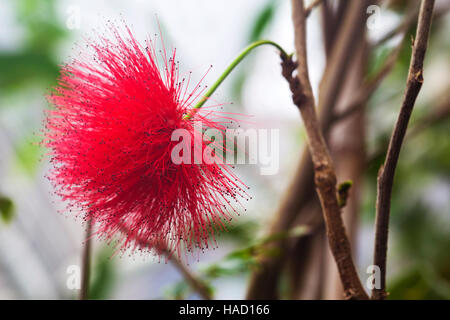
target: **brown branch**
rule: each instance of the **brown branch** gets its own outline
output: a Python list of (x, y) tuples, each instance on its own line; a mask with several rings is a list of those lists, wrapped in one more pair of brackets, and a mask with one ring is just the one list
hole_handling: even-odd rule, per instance
[[(337, 19), (336, 15), (334, 14), (333, 9), (330, 4), (329, 1), (325, 0), (322, 5), (320, 9), (321, 15), (322, 33), (324, 49), (327, 59), (328, 59), (332, 48), (335, 34), (337, 31), (337, 27), (340, 26), (340, 20), (339, 23), (334, 23)], [(338, 4), (341, 6), (344, 2), (342, 1)]]
[[(365, 160), (365, 150), (364, 146), (365, 138), (365, 107), (366, 103), (362, 103), (362, 107), (348, 120), (337, 124), (333, 123), (333, 127), (329, 139), (329, 146), (335, 165), (335, 169), (338, 180), (350, 179), (355, 183), (355, 187), (351, 192), (348, 199), (346, 207), (342, 209), (342, 215), (344, 223), (352, 248), (357, 244), (357, 239), (360, 205), (361, 199), (360, 195), (364, 188), (362, 183), (363, 167)], [(355, 57), (351, 60), (351, 64), (349, 65), (344, 80), (345, 82), (338, 100), (334, 109), (343, 110), (346, 106), (345, 104), (351, 101), (355, 92), (358, 92), (367, 70), (368, 46), (365, 35), (360, 43)], [(322, 281), (316, 284), (321, 286), (321, 299), (344, 299), (343, 290), (338, 271), (336, 267), (328, 245), (323, 245), (320, 251), (315, 253), (323, 257), (324, 268), (320, 270)], [(302, 255), (301, 251), (296, 253), (296, 255)], [(326, 237), (324, 227), (322, 233)], [(305, 277), (312, 277), (308, 273)], [(357, 254), (355, 250), (352, 251)]]
[(367, 6), (368, 1), (359, 1), (355, 2), (343, 1), (342, 2), (348, 3), (349, 8), (344, 16), (342, 24), (339, 28), (339, 32), (333, 42), (333, 47), (329, 57), (325, 71), (320, 84), (319, 97), (319, 102), (320, 122), (323, 128), (325, 138), (327, 138), (334, 113), (333, 110), (339, 97), (347, 71), (349, 65), (356, 52), (364, 33), (365, 10)]
[[(326, 138), (331, 127), (332, 111), (337, 100), (331, 97), (336, 95), (341, 89), (343, 83), (342, 79), (346, 77), (346, 65), (354, 55), (364, 32), (365, 1), (354, 2), (355, 5), (349, 6), (347, 1), (339, 1), (339, 14), (336, 18), (333, 14), (326, 18), (327, 23), (335, 20), (330, 29), (330, 41), (336, 37), (335, 41), (329, 42), (330, 58), (330, 63), (327, 63), (326, 71), (323, 77), (321, 88), (321, 97), (319, 101), (319, 118)], [(315, 192), (312, 186), (314, 182), (314, 170), (309, 149), (305, 148), (303, 152), (294, 177), (282, 202), (270, 225), (269, 233), (277, 233), (290, 228), (298, 216), (302, 214), (304, 208), (311, 198), (315, 197)], [(286, 242), (282, 241), (276, 246), (280, 254), (275, 257), (259, 257), (260, 268), (252, 273), (247, 294), (247, 299), (277, 299), (277, 287), (284, 263), (284, 258), (287, 248)], [(328, 2), (324, 1), (322, 8), (331, 13)]]
[[(358, 276), (352, 257), (349, 240), (346, 234), (337, 197), (336, 178), (331, 159), (323, 136), (315, 109), (315, 104), (308, 74), (306, 51), (306, 18), (302, 0), (292, 0), (295, 42), (298, 64), (294, 64), (290, 58), (284, 56), (283, 67), (283, 75), (289, 83), (293, 96), (293, 101), (299, 109), (306, 129), (308, 145), (314, 166), (314, 180), (322, 207), (329, 244), (338, 267), (346, 298), (351, 299), (367, 299), (368, 297), (363, 288)], [(296, 66), (297, 70), (297, 77), (291, 76)]]
[(405, 93), (399, 115), (391, 137), (384, 165), (380, 169), (378, 177), (377, 203), (376, 206), (376, 228), (374, 258), (374, 265), (378, 266), (381, 271), (380, 278), (381, 288), (372, 290), (372, 299), (384, 299), (386, 296), (386, 262), (390, 206), (393, 182), (396, 168), (402, 144), (415, 102), (423, 83), (423, 63), (427, 47), (430, 28), (433, 14), (434, 0), (423, 0), (420, 8), (416, 38), (413, 45), (411, 61), (409, 69)]
[(79, 300), (85, 300), (89, 298), (89, 285), (90, 281), (91, 261), (92, 242), (91, 240), (92, 226), (92, 222), (90, 219), (87, 223), (87, 228), (85, 234), (85, 239), (82, 256), (82, 274), (80, 294)]
[(305, 10), (305, 17), (309, 17), (309, 16), (314, 8), (321, 4), (323, 0), (314, 0)]

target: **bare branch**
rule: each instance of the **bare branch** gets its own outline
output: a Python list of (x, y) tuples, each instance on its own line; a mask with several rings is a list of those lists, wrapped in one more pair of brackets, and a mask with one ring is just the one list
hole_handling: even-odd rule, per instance
[[(324, 19), (330, 27), (330, 41), (336, 37), (335, 41), (330, 42), (328, 47), (331, 51), (321, 85), (321, 96), (319, 100), (319, 118), (326, 138), (331, 126), (331, 120), (333, 115), (330, 109), (334, 108), (337, 100), (332, 98), (340, 91), (346, 74), (346, 65), (354, 56), (364, 32), (364, 21), (366, 1), (359, 1), (350, 6), (348, 1), (339, 1), (338, 13), (336, 17), (332, 15), (330, 10), (324, 10), (331, 14)], [(270, 226), (269, 233), (276, 233), (290, 228), (298, 216), (302, 214), (304, 207), (315, 194), (314, 188), (310, 187), (314, 184), (314, 170), (309, 149), (305, 148), (289, 188)], [(247, 294), (247, 299), (277, 299), (277, 287), (284, 262), (284, 258), (287, 247), (285, 242), (281, 242), (276, 246), (281, 256), (273, 257), (259, 257), (260, 268), (252, 273)], [(325, 0), (321, 9), (330, 9)]]
[(314, 8), (321, 4), (323, 0), (314, 0), (305, 10), (305, 17), (309, 17), (310, 14)]
[[(352, 257), (350, 245), (344, 226), (337, 197), (336, 178), (331, 158), (326, 145), (315, 109), (315, 104), (308, 74), (306, 48), (306, 21), (305, 12), (302, 0), (292, 0), (293, 17), (295, 36), (295, 45), (298, 63), (294, 64), (290, 58), (284, 56), (283, 67), (283, 75), (289, 83), (293, 96), (293, 101), (299, 109), (306, 129), (308, 144), (314, 167), (314, 179), (322, 208), (330, 247), (338, 267), (346, 298), (351, 299), (368, 299), (360, 281)], [(292, 73), (296, 67), (298, 77), (293, 77)]]
[(391, 137), (384, 165), (380, 169), (378, 178), (376, 226), (374, 262), (381, 270), (381, 288), (372, 290), (372, 299), (384, 299), (386, 296), (386, 263), (388, 232), (392, 187), (396, 168), (402, 144), (415, 102), (423, 83), (423, 63), (427, 47), (435, 0), (423, 0), (420, 8), (416, 38), (414, 42), (405, 93), (399, 115)]
[(320, 122), (323, 128), (325, 138), (327, 138), (334, 113), (333, 110), (338, 99), (343, 85), (343, 80), (347, 72), (347, 68), (350, 64), (350, 60), (356, 53), (364, 34), (364, 27), (365, 15), (364, 13), (368, 2), (363, 0), (354, 2), (344, 1), (349, 6), (343, 20), (338, 33), (333, 43), (333, 48), (330, 54), (325, 71), (320, 84), (319, 93), (319, 102)]
[(80, 294), (80, 300), (85, 300), (89, 298), (89, 290), (91, 262), (92, 240), (91, 242), (92, 224), (93, 223), (90, 219), (87, 223), (87, 228), (85, 234), (85, 239), (82, 256), (82, 274)]

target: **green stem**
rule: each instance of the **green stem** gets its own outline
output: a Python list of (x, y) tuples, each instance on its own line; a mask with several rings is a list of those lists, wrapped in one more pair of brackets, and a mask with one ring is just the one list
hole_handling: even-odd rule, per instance
[(236, 57), (222, 74), (216, 81), (199, 101), (182, 119), (188, 120), (192, 118), (195, 114), (204, 104), (226, 78), (233, 70), (253, 49), (262, 45), (271, 45), (275, 47), (279, 50), (281, 55), (288, 56), (284, 49), (281, 46), (274, 42), (269, 40), (259, 40), (251, 44), (246, 48)]

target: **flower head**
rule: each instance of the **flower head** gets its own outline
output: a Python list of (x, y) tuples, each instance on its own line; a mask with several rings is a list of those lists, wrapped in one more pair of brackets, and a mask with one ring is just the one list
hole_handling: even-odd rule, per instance
[[(123, 33), (111, 26), (112, 40), (102, 37), (97, 41), (87, 41), (92, 54), (85, 58), (80, 57), (62, 68), (58, 84), (54, 91), (48, 98), (54, 109), (49, 110), (45, 123), (43, 144), (49, 148), (53, 168), (49, 176), (57, 193), (73, 209), (80, 210), (84, 218), (95, 222), (100, 236), (110, 240), (119, 234), (124, 248), (149, 248), (160, 252), (162, 244), (170, 253), (181, 248), (190, 250), (196, 247), (207, 248), (215, 230), (222, 228), (234, 209), (228, 205), (230, 197), (237, 198), (242, 195), (241, 183), (230, 171), (228, 165), (222, 163), (176, 164), (171, 159), (172, 148), (179, 142), (170, 140), (175, 129), (185, 129), (194, 139), (203, 139), (195, 131), (194, 120), (201, 120), (204, 126), (224, 131), (224, 124), (217, 121), (213, 112), (197, 112), (190, 120), (182, 119), (192, 107), (193, 100), (201, 94), (198, 85), (188, 94), (188, 79), (180, 79), (174, 50), (168, 59), (165, 48), (157, 55), (153, 41), (147, 40), (144, 47), (137, 42), (128, 28)], [(201, 140), (202, 150), (210, 147)]]

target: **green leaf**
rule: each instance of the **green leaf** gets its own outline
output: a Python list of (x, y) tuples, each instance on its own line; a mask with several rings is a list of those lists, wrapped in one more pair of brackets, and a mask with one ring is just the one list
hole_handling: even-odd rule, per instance
[[(199, 276), (201, 280), (209, 289), (212, 292), (214, 288), (210, 284), (211, 281), (220, 277), (241, 275), (260, 267), (259, 256), (275, 257), (281, 253), (277, 247), (266, 245), (283, 239), (302, 236), (309, 232), (309, 227), (301, 225), (286, 232), (281, 232), (259, 240), (252, 245), (232, 251), (222, 259), (215, 263), (209, 264), (200, 268)], [(168, 289), (165, 296), (176, 299), (184, 299), (190, 294), (191, 290), (186, 283), (182, 280)]]
[(289, 238), (303, 236), (309, 232), (309, 228), (306, 226), (300, 225), (302, 226), (295, 227), (288, 231), (274, 234), (264, 238), (247, 247), (235, 250), (230, 253), (221, 261), (210, 265), (203, 269), (203, 274), (207, 277), (212, 279), (224, 276), (231, 276), (241, 274), (259, 267), (258, 257), (262, 256), (267, 257), (277, 257), (280, 253), (279, 248), (267, 245), (274, 242)]

